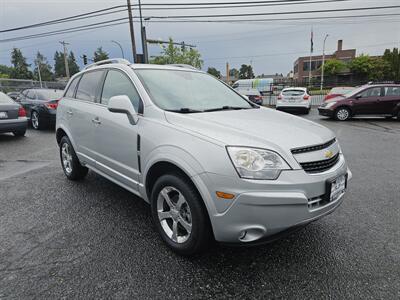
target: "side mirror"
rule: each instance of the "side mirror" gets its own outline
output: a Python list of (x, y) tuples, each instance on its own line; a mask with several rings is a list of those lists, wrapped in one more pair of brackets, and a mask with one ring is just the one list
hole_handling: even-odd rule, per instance
[(118, 95), (110, 98), (107, 107), (110, 112), (115, 113), (119, 113), (126, 114), (130, 123), (133, 125), (137, 124), (138, 120), (138, 117), (134, 107), (133, 106), (128, 96), (124, 95)]

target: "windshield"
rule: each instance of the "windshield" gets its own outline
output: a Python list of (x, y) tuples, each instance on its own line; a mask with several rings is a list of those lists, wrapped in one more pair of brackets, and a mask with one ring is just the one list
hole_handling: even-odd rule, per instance
[(213, 110), (230, 108), (235, 109), (246, 109), (254, 107), (221, 82), (207, 74), (197, 72), (174, 70), (148, 69), (139, 69), (135, 71), (155, 104), (159, 107), (165, 110), (188, 112), (200, 112), (208, 110)]
[(304, 94), (306, 92), (303, 90), (294, 89), (292, 90), (286, 90), (282, 91), (282, 95), (287, 96), (300, 96)]
[(61, 98), (63, 94), (63, 91), (61, 90), (37, 90), (37, 95), (38, 99), (43, 100), (55, 100)]

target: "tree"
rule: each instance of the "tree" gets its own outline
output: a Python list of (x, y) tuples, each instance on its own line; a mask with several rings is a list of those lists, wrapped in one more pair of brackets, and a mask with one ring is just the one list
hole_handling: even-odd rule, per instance
[(167, 46), (162, 45), (162, 52), (160, 56), (158, 56), (151, 60), (151, 63), (158, 64), (187, 64), (200, 69), (203, 64), (203, 60), (201, 60), (201, 54), (196, 50), (192, 48), (188, 48), (187, 46), (183, 45), (180, 47), (173, 44), (172, 38), (170, 38)]
[(54, 80), (54, 75), (52, 72), (51, 67), (48, 63), (47, 59), (38, 51), (36, 57), (35, 62), (34, 75), (34, 79), (39, 80), (38, 68), (40, 68), (40, 70), (41, 80), (45, 81), (49, 81)]
[(98, 47), (94, 53), (93, 61), (96, 62), (103, 60), (109, 59), (109, 54), (102, 49), (102, 47)]
[(354, 58), (349, 64), (349, 67), (353, 74), (354, 74), (363, 80), (368, 79), (373, 69), (373, 63), (370, 57), (367, 55), (362, 54), (358, 57)]
[(382, 58), (389, 66), (389, 72), (386, 77), (386, 79), (398, 81), (400, 81), (400, 52), (398, 48), (393, 48), (392, 52), (390, 49), (386, 49)]
[(11, 55), (11, 62), (13, 66), (13, 68), (10, 74), (10, 77), (16, 79), (32, 79), (32, 73), (29, 69), (30, 65), (26, 62), (26, 58), (23, 55), (20, 49), (16, 48), (13, 48)]
[(11, 74), (13, 70), (13, 68), (5, 65), (0, 65), (0, 78), (10, 78)]
[[(329, 77), (330, 76), (335, 76), (339, 74), (346, 69), (346, 65), (343, 61), (336, 59), (328, 59), (324, 64), (324, 74)], [(322, 66), (321, 65), (320, 70), (322, 70)]]
[(254, 73), (251, 65), (248, 65), (242, 64), (240, 69), (239, 72), (239, 79), (250, 79), (254, 78)]
[(221, 78), (221, 72), (217, 70), (217, 69), (213, 67), (209, 67), (207, 71), (207, 73), (208, 73), (219, 79)]
[[(56, 51), (54, 57), (55, 65), (54, 63), (54, 68), (55, 76), (58, 77), (65, 77), (66, 75), (64, 58), (64, 54), (65, 53)], [(73, 52), (71, 51), (69, 54), (67, 59), (70, 73), (71, 76), (76, 73), (79, 72), (79, 66), (77, 65), (75, 57)]]
[(231, 78), (235, 78), (235, 79), (239, 77), (239, 71), (235, 68), (233, 68), (229, 70), (229, 75)]

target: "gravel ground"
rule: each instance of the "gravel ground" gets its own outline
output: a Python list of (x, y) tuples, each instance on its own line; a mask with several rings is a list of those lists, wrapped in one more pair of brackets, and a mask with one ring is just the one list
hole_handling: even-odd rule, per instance
[(276, 298), (321, 299), (341, 298), (350, 299), (400, 299), (400, 122), (381, 119), (354, 120), (342, 123), (321, 119), (314, 110), (308, 118), (327, 126), (336, 132), (354, 176), (343, 204), (336, 212), (277, 242), (252, 248), (229, 248), (216, 245), (206, 254), (192, 258), (179, 257), (166, 248), (154, 230), (148, 206), (143, 201), (109, 181), (91, 172), (84, 182), (78, 183), (70, 182), (65, 178), (59, 165), (57, 148), (53, 130), (38, 132), (29, 129), (26, 138), (15, 138), (10, 135), (0, 135), (0, 299), (19, 298), (135, 298), (145, 299), (166, 298), (182, 299), (193, 298)]

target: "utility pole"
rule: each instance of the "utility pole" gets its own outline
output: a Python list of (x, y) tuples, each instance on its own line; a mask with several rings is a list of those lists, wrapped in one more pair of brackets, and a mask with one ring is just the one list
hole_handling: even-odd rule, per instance
[(323, 48), (322, 64), (321, 75), (321, 82), (320, 89), (322, 92), (324, 81), (324, 72), (325, 56), (325, 47), (326, 41), (329, 35), (330, 34), (326, 34), (325, 39), (324, 37)]
[(40, 66), (40, 62), (37, 58), (35, 61), (35, 62), (37, 66), (38, 72), (39, 81), (40, 85), (40, 88), (42, 88), (42, 82), (41, 75)]
[(66, 45), (69, 45), (69, 43), (67, 43), (64, 41), (60, 41), (60, 44), (64, 45), (63, 46), (64, 56), (64, 60), (66, 75), (67, 79), (71, 78), (70, 77), (69, 67), (68, 63), (67, 50)]
[(144, 26), (143, 25), (142, 13), (141, 4), (141, 0), (138, 1), (139, 7), (140, 22), (141, 32), (141, 37), (142, 49), (144, 61), (144, 63), (148, 63), (148, 55), (146, 39), (146, 31)]
[(127, 0), (128, 12), (129, 20), (130, 32), (132, 48), (132, 53), (134, 62), (138, 61), (137, 60), (137, 56), (135, 40), (133, 22), (131, 5), (131, 1), (129, 0)]
[(226, 66), (226, 83), (230, 84), (229, 83), (230, 81), (230, 77), (229, 70), (230, 72), (229, 68), (229, 64), (227, 61)]

